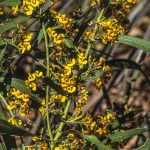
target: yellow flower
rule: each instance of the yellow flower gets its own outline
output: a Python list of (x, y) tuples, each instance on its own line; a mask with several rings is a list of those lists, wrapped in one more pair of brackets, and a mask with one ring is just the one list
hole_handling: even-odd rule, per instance
[(99, 21), (98, 24), (101, 25), (104, 31), (102, 35), (102, 42), (105, 44), (109, 43), (112, 44), (117, 40), (118, 35), (120, 35), (124, 33), (125, 31), (125, 30), (119, 23), (117, 19), (111, 18), (112, 19), (108, 19), (101, 21)]
[(29, 113), (28, 109), (20, 108), (19, 113), (20, 116), (24, 117)]
[(26, 125), (22, 122), (23, 121), (17, 118), (10, 117), (8, 120), (8, 122), (12, 124), (13, 125), (17, 126), (20, 125), (18, 126)]
[(27, 15), (32, 15), (35, 8), (39, 6), (41, 4), (45, 2), (45, 0), (29, 0), (31, 1), (27, 0), (23, 0), (23, 5), (22, 5), (24, 13)]
[(57, 48), (58, 50), (62, 50), (64, 46), (64, 39), (65, 35), (61, 33), (61, 34), (56, 33), (56, 31), (49, 27), (48, 29), (47, 27), (47, 32), (49, 36), (50, 37)]
[(87, 63), (88, 62), (86, 57), (84, 53), (83, 52), (79, 52), (78, 57), (78, 61), (79, 65), (86, 65)]
[(94, 8), (98, 5), (100, 4), (101, 0), (91, 0), (90, 5), (90, 7)]
[(23, 9), (26, 15), (32, 15), (34, 9), (35, 8), (31, 5), (24, 4)]
[(13, 14), (17, 14), (18, 11), (19, 13), (19, 5), (14, 6), (16, 7), (12, 7)]
[(68, 75), (63, 75), (61, 79), (61, 85), (65, 92), (66, 91), (69, 93), (73, 93), (76, 91), (76, 87), (75, 83), (76, 85), (75, 79), (72, 78), (67, 76)]
[(23, 54), (24, 53), (30, 50), (31, 49), (31, 45), (30, 41), (33, 35), (34, 34), (30, 33), (23, 35), (23, 31), (20, 36), (19, 34), (17, 41), (18, 51)]
[(36, 91), (37, 90), (37, 86), (36, 83), (32, 82), (25, 81), (25, 82), (28, 87), (32, 89), (32, 91)]
[(102, 136), (108, 134), (109, 132), (108, 128), (106, 127), (100, 127), (97, 131), (96, 129), (96, 133), (97, 133)]
[(35, 72), (31, 74), (30, 72), (27, 80), (25, 80), (25, 84), (30, 88), (33, 90), (31, 91), (36, 91), (37, 89), (37, 87), (36, 80), (42, 77), (43, 76), (43, 72), (39, 71), (35, 71)]
[(42, 150), (50, 150), (48, 146), (48, 145), (49, 144), (44, 141), (43, 141), (39, 143), (39, 149)]
[(62, 145), (60, 145), (54, 148), (56, 149), (53, 150), (69, 150), (67, 148)]
[(57, 12), (54, 10), (50, 9), (50, 12), (53, 18), (56, 19), (56, 22), (61, 25), (62, 25), (65, 30), (70, 30), (73, 26), (72, 19), (67, 17), (66, 14), (62, 14)]
[(62, 95), (54, 94), (50, 97), (56, 101), (61, 101), (62, 103), (66, 101), (67, 99), (67, 97)]
[(2, 10), (3, 10), (0, 6), (0, 15), (3, 15), (4, 14)]
[(34, 73), (36, 77), (42, 77), (43, 76), (43, 72), (38, 71), (34, 71), (36, 72)]
[(73, 66), (75, 65), (76, 61), (74, 58), (70, 60), (66, 66), (64, 66), (64, 70), (65, 68), (64, 73), (65, 74), (68, 76), (71, 75)]
[(36, 75), (34, 73), (32, 74), (29, 73), (28, 80), (30, 82), (35, 80), (36, 79)]

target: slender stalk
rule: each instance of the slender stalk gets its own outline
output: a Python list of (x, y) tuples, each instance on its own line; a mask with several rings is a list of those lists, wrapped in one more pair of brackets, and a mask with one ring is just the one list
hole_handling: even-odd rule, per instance
[[(98, 27), (97, 22), (94, 29), (93, 37), (92, 35), (92, 41), (96, 40), (95, 39), (95, 36), (98, 29)], [(92, 45), (93, 44), (89, 43), (86, 51), (86, 58), (88, 56), (89, 52), (92, 47)], [(97, 21), (101, 20), (102, 16), (103, 18), (104, 10), (106, 9), (102, 8), (102, 10), (101, 10), (98, 18)]]
[[(8, 104), (2, 94), (0, 92), (0, 99), (2, 100), (6, 107), (7, 109)], [(9, 112), (12, 117), (14, 116), (13, 112), (9, 109), (8, 110)]]
[[(58, 128), (54, 139), (55, 143), (56, 143), (59, 138), (62, 134), (63, 126), (64, 128), (65, 122), (63, 121), (61, 121)], [(64, 112), (64, 115), (62, 116), (62, 120), (66, 120), (69, 109), (71, 104), (71, 100), (69, 100), (66, 105)]]
[[(46, 87), (46, 116), (47, 120), (48, 134), (50, 138), (50, 139), (53, 143), (53, 137), (50, 124), (49, 111), (48, 106), (49, 96), (49, 92), (50, 88), (48, 84)], [(43, 23), (42, 25), (45, 42), (46, 50), (46, 66), (47, 70), (46, 74), (49, 78), (50, 74), (50, 68), (49, 70), (50, 66), (49, 53), (48, 45), (48, 41), (46, 32), (45, 28), (45, 24)], [(49, 144), (52, 146), (53, 144), (54, 143)]]

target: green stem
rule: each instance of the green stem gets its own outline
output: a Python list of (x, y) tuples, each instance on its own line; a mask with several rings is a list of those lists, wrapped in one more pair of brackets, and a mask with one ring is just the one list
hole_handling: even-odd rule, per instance
[[(62, 134), (63, 126), (64, 128), (65, 122), (63, 121), (61, 121), (58, 128), (54, 139), (55, 143), (56, 143), (59, 138)], [(62, 120), (66, 120), (69, 109), (71, 104), (71, 100), (69, 100), (66, 105), (63, 116), (62, 115)]]
[[(94, 30), (94, 32), (91, 40), (94, 41), (95, 40), (95, 36), (98, 29), (98, 24), (96, 23)], [(97, 21), (101, 20), (102, 16), (103, 18), (104, 10), (106, 9), (103, 8), (100, 12), (99, 16), (97, 20)], [(86, 52), (86, 57), (87, 57), (92, 46), (91, 42), (90, 44), (89, 42)]]
[[(7, 109), (8, 104), (2, 94), (0, 92), (0, 99), (2, 100), (6, 107)], [(11, 116), (13, 117), (14, 115), (12, 111), (8, 109)]]
[[(49, 97), (49, 92), (50, 88), (48, 84), (46, 87), (46, 115), (47, 121), (48, 133), (51, 141), (53, 142), (53, 137), (50, 124), (49, 111), (48, 107)], [(47, 36), (45, 28), (45, 24), (43, 23), (42, 25), (45, 42), (46, 50), (46, 66), (47, 70), (46, 74), (49, 78), (50, 74), (50, 68), (49, 70), (50, 66), (49, 54), (48, 41)], [(49, 144), (52, 146), (53, 144), (54, 143)]]

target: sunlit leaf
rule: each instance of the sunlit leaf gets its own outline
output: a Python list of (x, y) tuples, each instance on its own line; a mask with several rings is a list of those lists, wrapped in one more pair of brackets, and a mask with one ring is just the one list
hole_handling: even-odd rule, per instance
[(15, 6), (20, 4), (20, 0), (4, 0), (1, 2), (0, 0), (0, 5), (9, 6)]
[(112, 150), (112, 149), (106, 146), (102, 143), (101, 143), (97, 137), (93, 135), (82, 135), (83, 138), (88, 141), (95, 145), (99, 150)]
[(142, 50), (146, 53), (150, 53), (150, 41), (147, 41), (142, 39), (129, 36), (119, 36), (118, 41), (121, 43), (129, 45)]
[(136, 129), (127, 130), (122, 132), (117, 132), (108, 136), (111, 140), (113, 142), (118, 142), (122, 140), (128, 139), (136, 135), (142, 134), (143, 133), (149, 129), (143, 128), (138, 128)]
[(67, 39), (66, 37), (65, 42), (66, 47), (70, 48), (74, 48), (75, 47), (72, 40), (68, 38)]
[(0, 25), (0, 34), (1, 34), (9, 30), (14, 27), (18, 24), (22, 23), (28, 20), (29, 19), (31, 18), (28, 16), (20, 16), (14, 19), (12, 19), (8, 21), (3, 24)]
[(6, 50), (6, 45), (1, 51), (0, 49), (0, 62), (3, 58)]
[(42, 40), (43, 36), (43, 29), (41, 28), (38, 34), (37, 40), (38, 42), (38, 46)]
[(133, 150), (149, 150), (150, 148), (150, 139), (148, 138), (145, 143), (145, 144), (140, 147), (136, 149)]
[(7, 150), (7, 149), (4, 143), (0, 143), (0, 150)]

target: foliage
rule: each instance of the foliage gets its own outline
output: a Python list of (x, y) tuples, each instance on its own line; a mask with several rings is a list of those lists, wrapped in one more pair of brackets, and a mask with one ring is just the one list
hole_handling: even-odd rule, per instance
[[(76, 8), (69, 14), (62, 12), (61, 8), (55, 9), (59, 1), (55, 0), (50, 0), (50, 7), (44, 8), (47, 4), (45, 0), (0, 0), (0, 14), (2, 18), (0, 26), (0, 99), (1, 103), (0, 112), (0, 132), (2, 133), (1, 140), (0, 149), (8, 149), (8, 145), (5, 139), (5, 133), (15, 140), (14, 136), (27, 137), (25, 136), (33, 137), (30, 146), (23, 139), (21, 142), (22, 148), (28, 150), (33, 149), (70, 150), (95, 150), (99, 149), (108, 150), (112, 150), (124, 146), (129, 139), (136, 135), (142, 136), (148, 129), (132, 126), (132, 118), (138, 113), (135, 109), (124, 104), (120, 110), (115, 109), (109, 98), (106, 88), (111, 78), (113, 71), (125, 69), (133, 69), (141, 71), (149, 82), (148, 78), (139, 64), (131, 60), (121, 59), (106, 60), (103, 56), (98, 56), (91, 50), (98, 44), (105, 46), (111, 46), (117, 42), (123, 43), (143, 50), (144, 52), (149, 53), (150, 49), (150, 45), (148, 41), (123, 35), (127, 32), (128, 23), (123, 23), (136, 1), (134, 0), (112, 0), (108, 1), (98, 0), (90, 0), (88, 4), (88, 8), (85, 12), (82, 8)], [(88, 103), (90, 93), (86, 83), (94, 83), (97, 91), (103, 91), (105, 95), (107, 108), (103, 114), (93, 115), (88, 112), (83, 112), (82, 107)], [(137, 148), (137, 150), (150, 147), (149, 138), (142, 147)], [(38, 123), (31, 117), (34, 109), (35, 116), (39, 117)], [(15, 148), (12, 145), (11, 149)]]

